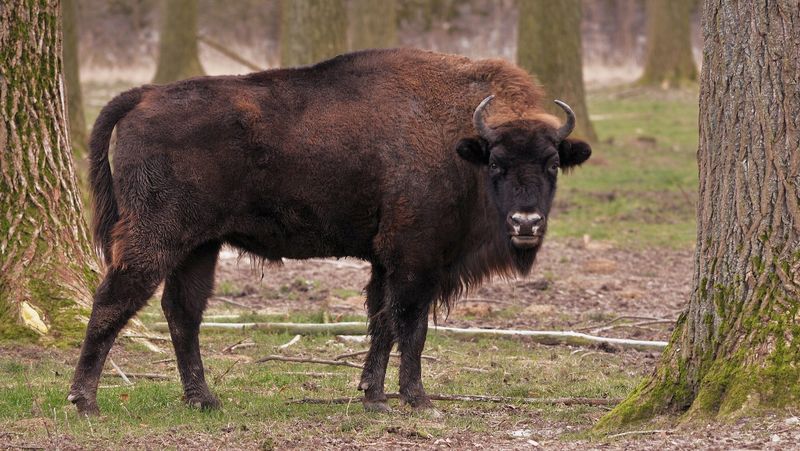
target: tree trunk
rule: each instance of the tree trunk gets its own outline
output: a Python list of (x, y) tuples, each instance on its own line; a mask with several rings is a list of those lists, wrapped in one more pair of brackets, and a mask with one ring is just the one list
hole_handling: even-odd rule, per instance
[(78, 13), (77, 8), (77, 0), (63, 0), (61, 6), (63, 26), (63, 47), (64, 79), (66, 85), (69, 129), (74, 159), (79, 168), (83, 169), (87, 167), (85, 163), (88, 153), (88, 147), (86, 124), (83, 107), (82, 93), (79, 74), (79, 66), (77, 20)]
[[(581, 0), (566, 0), (555, 2), (548, 0), (519, 0), (519, 16), (517, 62), (522, 67), (536, 76), (550, 97), (564, 101), (572, 107), (577, 117), (577, 124), (573, 136), (593, 141), (597, 138), (589, 119), (583, 82), (581, 36), (580, 28), (581, 18)], [(552, 114), (563, 115), (563, 111), (548, 101), (546, 107)]]
[(286, 67), (311, 64), (337, 55), (347, 51), (347, 13), (344, 0), (282, 0), (281, 47), (281, 66)]
[(159, 44), (159, 54), (157, 68), (153, 83), (167, 83), (205, 74), (201, 65), (198, 54), (197, 29), (198, 0), (163, 0), (163, 13), (161, 21)]
[(697, 72), (692, 52), (691, 39), (691, 13), (697, 0), (648, 0), (646, 4), (647, 26), (647, 46), (645, 58), (644, 72), (640, 80), (641, 84), (657, 85), (667, 88), (676, 86), (697, 80)]
[(385, 48), (394, 47), (397, 41), (396, 26), (397, 15), (395, 0), (389, 0), (377, 1), (373, 0), (350, 0), (349, 26), (350, 30), (350, 50), (356, 50), (374, 48)]
[(600, 427), (614, 426), (664, 413), (687, 412), (689, 416), (733, 417), (765, 408), (800, 408), (800, 188), (800, 11), (795, 0), (767, 0), (756, 2), (709, 0), (704, 12), (704, 63), (701, 77), (700, 114), (698, 236), (693, 287), (688, 311), (682, 316), (661, 361), (651, 377), (602, 421)]
[(0, 227), (0, 339), (39, 338), (44, 341), (81, 339), (91, 303), (91, 289), (98, 281), (98, 263), (88, 238), (75, 176), (65, 116), (64, 93), (61, 81), (62, 70), (59, 1), (19, 1), (12, 7), (0, 7), (0, 116)]

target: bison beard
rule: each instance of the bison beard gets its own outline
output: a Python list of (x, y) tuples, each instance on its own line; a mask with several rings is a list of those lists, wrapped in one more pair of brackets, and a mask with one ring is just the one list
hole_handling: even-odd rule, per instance
[[(387, 410), (384, 377), (392, 346), (396, 342), (401, 353), (399, 380), (402, 400), (418, 409), (432, 406), (422, 386), (420, 363), (430, 311), (438, 303), (448, 309), (463, 291), (492, 275), (509, 276), (528, 273), (540, 246), (555, 191), (557, 172), (585, 162), (592, 150), (586, 143), (566, 137), (574, 124), (573, 112), (563, 104), (568, 120), (563, 126), (541, 109), (541, 91), (524, 71), (500, 60), (471, 61), (467, 58), (414, 50), (381, 50), (347, 54), (310, 67), (274, 70), (242, 76), (196, 78), (162, 86), (145, 86), (120, 94), (103, 109), (92, 130), (90, 179), (94, 200), (94, 238), (105, 257), (107, 272), (95, 295), (94, 304), (69, 397), (82, 414), (97, 414), (96, 388), (108, 352), (121, 328), (148, 300), (160, 282), (165, 281), (162, 305), (168, 322), (187, 403), (206, 409), (221, 405), (205, 383), (197, 331), (211, 290), (220, 246), (228, 244), (267, 259), (351, 256), (372, 263), (372, 277), (366, 289), (371, 342), (359, 388), (365, 391), (365, 409)], [(113, 177), (107, 153), (113, 128), (117, 130)]]

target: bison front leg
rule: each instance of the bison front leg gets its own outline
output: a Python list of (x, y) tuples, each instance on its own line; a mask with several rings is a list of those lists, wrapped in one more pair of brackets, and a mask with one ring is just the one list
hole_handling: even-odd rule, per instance
[(215, 266), (220, 246), (217, 242), (198, 248), (188, 256), (184, 262), (167, 277), (162, 298), (162, 308), (167, 319), (184, 391), (184, 400), (190, 406), (203, 409), (215, 409), (221, 406), (219, 399), (211, 392), (206, 383), (199, 345), (199, 327), (208, 297), (212, 294)]
[(399, 373), (399, 389), (401, 401), (419, 410), (432, 408), (432, 404), (423, 387), (421, 376), (421, 358), (426, 339), (428, 324), (428, 314), (430, 303), (429, 299), (428, 302), (410, 305), (401, 308), (395, 309), (396, 321), (395, 327), (397, 331), (398, 341), (398, 347), (401, 354), (401, 359)]
[(365, 360), (364, 367), (358, 389), (364, 391), (363, 407), (366, 411), (385, 412), (390, 410), (384, 390), (385, 374), (394, 340), (393, 326), (384, 308), (384, 270), (376, 264), (373, 268), (372, 276), (366, 290), (369, 321), (368, 331), (370, 338), (370, 348)]

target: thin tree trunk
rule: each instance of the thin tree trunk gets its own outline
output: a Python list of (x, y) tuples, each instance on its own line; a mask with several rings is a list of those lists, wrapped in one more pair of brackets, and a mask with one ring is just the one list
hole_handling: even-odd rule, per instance
[(200, 62), (198, 54), (197, 31), (198, 0), (162, 0), (163, 4), (159, 43), (159, 52), (157, 68), (153, 83), (167, 83), (191, 77), (204, 75), (204, 71)]
[(0, 7), (0, 146), (3, 150), (0, 156), (0, 337), (6, 339), (43, 337), (44, 342), (60, 339), (79, 340), (91, 305), (91, 289), (98, 280), (98, 263), (88, 238), (75, 176), (65, 116), (64, 93), (61, 81), (62, 70), (59, 1), (19, 1), (12, 7)]
[(86, 161), (88, 147), (86, 123), (83, 107), (82, 93), (79, 74), (79, 65), (77, 19), (77, 0), (63, 0), (61, 5), (63, 22), (63, 45), (64, 77), (67, 95), (69, 131), (70, 135), (74, 159), (79, 168), (86, 168), (85, 159)]
[[(575, 112), (578, 120), (573, 136), (595, 141), (596, 135), (588, 116), (583, 81), (582, 54), (580, 25), (581, 19), (581, 0), (564, 0), (555, 2), (548, 0), (519, 0), (519, 19), (517, 61), (520, 66), (535, 75), (551, 98), (562, 100), (569, 104)], [(558, 108), (547, 103), (547, 107), (553, 114), (564, 114)]]
[(350, 32), (350, 50), (356, 50), (374, 48), (387, 48), (395, 46), (397, 41), (396, 24), (397, 17), (395, 0), (389, 0), (377, 1), (373, 0), (350, 0), (349, 26)]
[(644, 71), (639, 83), (657, 85), (667, 88), (676, 86), (697, 80), (697, 71), (692, 53), (691, 38), (691, 13), (697, 0), (648, 0), (646, 4), (647, 26), (647, 44)]
[(281, 7), (282, 12), (281, 31), (281, 66), (286, 67), (311, 64), (337, 55), (347, 51), (347, 12), (343, 0), (282, 0)]
[(689, 416), (732, 417), (759, 409), (800, 408), (800, 184), (800, 11), (796, 0), (766, 0), (758, 2), (707, 1), (704, 16), (704, 63), (701, 77), (700, 114), (698, 236), (693, 287), (688, 312), (681, 317), (671, 341), (653, 375), (601, 422), (601, 427), (614, 426), (660, 414), (687, 411)]

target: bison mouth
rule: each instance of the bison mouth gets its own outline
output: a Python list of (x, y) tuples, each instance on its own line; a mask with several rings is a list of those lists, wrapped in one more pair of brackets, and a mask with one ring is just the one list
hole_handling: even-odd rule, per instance
[(518, 249), (530, 249), (538, 246), (542, 243), (543, 234), (523, 235), (516, 234), (511, 236), (511, 241), (513, 246)]

